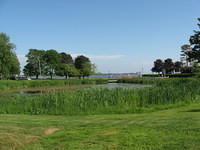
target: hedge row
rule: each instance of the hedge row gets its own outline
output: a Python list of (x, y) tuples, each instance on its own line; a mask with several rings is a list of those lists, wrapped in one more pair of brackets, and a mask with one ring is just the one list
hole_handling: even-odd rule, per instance
[[(170, 78), (177, 77), (193, 77), (196, 75), (193, 73), (178, 73), (174, 74), (166, 74), (165, 76)], [(162, 77), (162, 75), (160, 74), (145, 74), (141, 76), (145, 77)]]

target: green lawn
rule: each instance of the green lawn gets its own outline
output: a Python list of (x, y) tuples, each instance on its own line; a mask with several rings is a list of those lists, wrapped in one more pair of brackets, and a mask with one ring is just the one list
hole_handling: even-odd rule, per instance
[(162, 149), (171, 150), (196, 150), (200, 149), (200, 104), (194, 104), (189, 106), (149, 113), (136, 114), (106, 115), (78, 116), (67, 116), (25, 115), (0, 115), (0, 150), (10, 150), (14, 149), (23, 150), (79, 150), (164, 150)]

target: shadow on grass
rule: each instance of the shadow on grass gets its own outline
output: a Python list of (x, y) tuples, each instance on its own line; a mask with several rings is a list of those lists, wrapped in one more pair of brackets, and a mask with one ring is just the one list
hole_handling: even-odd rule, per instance
[(192, 109), (187, 111), (185, 112), (200, 112), (200, 109)]

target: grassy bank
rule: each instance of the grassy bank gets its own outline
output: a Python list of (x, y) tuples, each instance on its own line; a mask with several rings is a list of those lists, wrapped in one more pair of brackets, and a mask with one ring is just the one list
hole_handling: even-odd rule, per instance
[[(153, 84), (153, 87), (149, 87), (138, 89), (115, 89), (99, 88), (83, 89), (76, 91), (69, 91), (63, 90), (55, 92), (46, 93), (41, 95), (18, 95), (12, 96), (12, 95), (0, 98), (0, 104), (1, 106), (0, 113), (5, 114), (40, 114), (63, 115), (80, 115), (103, 114), (109, 114), (132, 113), (136, 113), (141, 112), (152, 111), (185, 105), (192, 103), (198, 103), (200, 99), (199, 100), (200, 86), (200, 79), (160, 79), (156, 80), (146, 79), (143, 81), (145, 84), (149, 83)], [(141, 79), (137, 79), (137, 83)], [(136, 81), (134, 78), (134, 82)]]
[(118, 79), (117, 82), (120, 83), (126, 83), (143, 84), (149, 84), (159, 86), (186, 86), (189, 82), (189, 84), (193, 84), (196, 85), (195, 82), (196, 82), (200, 83), (200, 78), (149, 78), (143, 77), (141, 78), (128, 78)]
[[(120, 80), (117, 82), (131, 83), (150, 84), (153, 86), (139, 89), (125, 89), (89, 88), (70, 91), (68, 90), (52, 91), (48, 93), (32, 95), (8, 94), (1, 95), (0, 100), (0, 149), (5, 150), (9, 149), (14, 150), (88, 150), (171, 150), (181, 150), (185, 149), (190, 150), (198, 150), (200, 146), (200, 136), (198, 133), (200, 130), (200, 80), (196, 78), (180, 79), (164, 79), (139, 78), (135, 79), (126, 79)], [(85, 84), (83, 83), (74, 83), (72, 84)], [(141, 113), (139, 114), (131, 114), (133, 113)]]
[(29, 80), (31, 81), (25, 80), (17, 80), (19, 81), (13, 80), (0, 80), (0, 90), (4, 90), (20, 88), (32, 88), (36, 87), (53, 86), (59, 86), (70, 85), (87, 84), (98, 84), (107, 83), (107, 80), (103, 79), (54, 79), (52, 80)]
[(199, 133), (200, 127), (200, 110), (199, 112), (200, 105), (190, 105), (190, 106), (151, 113), (135, 114), (111, 115), (80, 116), (66, 117), (68, 116), (47, 116), (39, 115), (35, 116), (25, 115), (0, 115), (0, 146), (1, 150), (79, 150), (199, 150), (200, 144), (199, 145), (200, 137)]

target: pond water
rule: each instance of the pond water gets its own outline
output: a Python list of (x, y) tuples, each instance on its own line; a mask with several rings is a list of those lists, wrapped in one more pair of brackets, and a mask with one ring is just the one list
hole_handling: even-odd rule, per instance
[(125, 89), (129, 88), (127, 89), (134, 88), (138, 88), (151, 87), (151, 85), (136, 84), (124, 83), (109, 83), (107, 84), (96, 85), (93, 87), (98, 87), (113, 88), (127, 88)]
[(27, 95), (32, 94), (30, 95), (35, 94), (42, 94), (48, 92), (44, 90), (29, 90), (31, 91), (27, 90), (21, 90), (19, 91), (18, 91), (15, 93), (24, 95), (29, 94)]
[(129, 89), (134, 88), (138, 88), (151, 87), (151, 85), (134, 84), (124, 83), (109, 83), (107, 84), (91, 85), (84, 86), (80, 85), (71, 86), (70, 88), (68, 87), (54, 87), (38, 89), (22, 89), (18, 91), (15, 91), (16, 94), (31, 95), (38, 94), (42, 94), (53, 91), (64, 90), (75, 90), (85, 88), (100, 88), (98, 87), (104, 88), (102, 87), (109, 88), (124, 88)]

